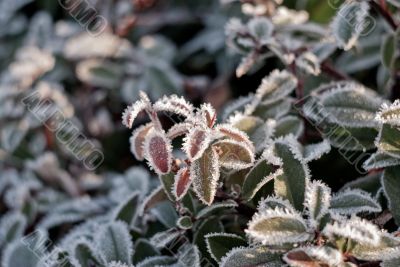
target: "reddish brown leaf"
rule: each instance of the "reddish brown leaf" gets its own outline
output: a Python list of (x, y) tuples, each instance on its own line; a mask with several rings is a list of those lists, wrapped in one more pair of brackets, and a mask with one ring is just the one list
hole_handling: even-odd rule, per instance
[(131, 147), (131, 151), (138, 160), (142, 161), (144, 158), (144, 151), (143, 147), (145, 139), (150, 130), (153, 129), (153, 123), (149, 123), (147, 124), (139, 127), (134, 131), (132, 136), (130, 139)]
[(188, 190), (191, 184), (191, 180), (190, 173), (189, 169), (185, 167), (185, 168), (180, 169), (178, 173), (176, 174), (175, 178), (174, 189), (174, 193), (175, 195), (177, 200), (181, 199), (186, 193)]
[(144, 149), (146, 158), (149, 162), (150, 166), (155, 170), (157, 174), (162, 175), (170, 172), (172, 163), (172, 150), (170, 140), (166, 138), (165, 133), (156, 131), (151, 131), (145, 139)]

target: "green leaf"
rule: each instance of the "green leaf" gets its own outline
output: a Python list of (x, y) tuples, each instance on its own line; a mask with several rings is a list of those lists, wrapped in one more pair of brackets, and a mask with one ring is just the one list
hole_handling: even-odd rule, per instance
[(286, 142), (283, 140), (275, 143), (274, 147), (274, 151), (277, 157), (281, 159), (282, 163), (283, 174), (276, 177), (274, 184), (274, 190), (276, 195), (288, 200), (297, 210), (302, 210), (303, 208), (305, 190), (307, 181), (309, 180), (309, 171), (307, 166), (303, 163), (294, 155), (288, 142)]
[(176, 262), (176, 259), (172, 257), (166, 256), (152, 256), (154, 257), (149, 257), (142, 261), (135, 266), (140, 267), (146, 267), (163, 266), (167, 266)]
[(221, 259), (220, 267), (233, 267), (254, 266), (282, 267), (281, 254), (270, 250), (269, 248), (261, 247), (256, 248), (236, 248), (230, 251), (225, 257)]
[(233, 126), (238, 129), (246, 133), (249, 137), (250, 141), (252, 141), (257, 152), (262, 150), (264, 145), (265, 140), (269, 137), (266, 128), (265, 122), (261, 119), (257, 117), (251, 116), (243, 116), (233, 122)]
[(264, 120), (266, 120), (270, 118), (275, 119), (279, 118), (285, 115), (290, 111), (292, 100), (291, 98), (287, 97), (287, 98), (280, 100), (276, 102), (270, 103), (265, 104), (261, 102), (262, 103), (258, 104), (253, 113), (253, 115), (261, 118)]
[(335, 195), (331, 200), (331, 211), (341, 214), (348, 215), (356, 214), (362, 212), (380, 212), (382, 209), (378, 202), (373, 198), (367, 192), (357, 189), (351, 190), (346, 190)]
[(172, 191), (175, 179), (175, 174), (174, 172), (170, 172), (170, 173), (163, 175), (160, 176), (160, 180), (166, 194), (171, 201), (175, 201), (175, 197)]
[(185, 230), (190, 229), (192, 228), (193, 224), (191, 217), (187, 216), (182, 216), (184, 217), (180, 217), (177, 221), (177, 226), (181, 229)]
[(93, 264), (102, 266), (105, 263), (100, 260), (99, 260), (97, 254), (96, 256), (95, 250), (91, 244), (83, 241), (82, 241), (75, 244), (72, 256), (73, 260), (74, 259), (79, 263), (81, 267), (89, 267), (93, 266)]
[(397, 37), (395, 34), (388, 34), (384, 39), (382, 43), (381, 50), (381, 54), (382, 62), (385, 67), (389, 69), (392, 69), (395, 61), (396, 55), (396, 51), (398, 42)]
[(18, 212), (11, 212), (7, 213), (1, 217), (0, 226), (0, 247), (15, 240), (17, 240), (21, 238), (24, 232), (27, 225), (27, 221), (26, 217), (22, 214)]
[(242, 197), (248, 201), (252, 199), (261, 188), (263, 186), (267, 183), (272, 180), (278, 175), (282, 174), (282, 169), (277, 169), (277, 167), (268, 163), (265, 159), (261, 159), (254, 165), (247, 175), (243, 184), (241, 194), (242, 192)]
[(380, 232), (380, 241), (378, 245), (359, 244), (359, 243), (355, 244), (352, 250), (352, 254), (356, 257), (361, 260), (371, 261), (375, 261), (385, 259), (392, 258), (394, 254), (398, 253), (398, 249), (400, 248), (400, 239), (388, 233)]
[(115, 210), (114, 216), (114, 220), (120, 220), (125, 222), (128, 226), (132, 224), (137, 215), (137, 210), (140, 198), (140, 194), (137, 191), (133, 193), (129, 197), (119, 204), (117, 208)]
[(217, 187), (217, 183), (219, 179), (220, 172), (219, 171), (219, 165), (218, 154), (211, 146), (203, 153), (202, 157), (192, 162), (190, 169), (190, 173), (192, 177), (192, 183), (193, 189), (198, 197), (204, 204), (209, 205), (213, 202)]
[(386, 168), (382, 176), (381, 181), (384, 193), (388, 201), (389, 210), (390, 210), (394, 218), (397, 225), (400, 225), (400, 196), (399, 192), (400, 184), (400, 167), (390, 167)]
[(308, 183), (305, 194), (305, 198), (304, 205), (307, 210), (309, 216), (310, 224), (313, 227), (317, 228), (321, 220), (329, 211), (330, 202), (331, 198), (331, 191), (329, 187), (319, 181), (314, 181), (309, 183)]
[(366, 176), (362, 177), (361, 177), (344, 185), (341, 190), (342, 191), (349, 188), (354, 189), (360, 189), (370, 193), (371, 194), (376, 195), (377, 193), (381, 188), (381, 180), (380, 182), (381, 173), (372, 173)]
[(334, 36), (339, 47), (343, 48), (344, 50), (348, 50), (352, 48), (356, 43), (359, 37), (365, 31), (369, 29), (365, 28), (367, 26), (373, 27), (375, 25), (368, 25), (369, 19), (368, 13), (369, 11), (369, 5), (364, 2), (345, 2), (338, 11), (331, 24), (332, 32)]
[(239, 247), (246, 246), (247, 242), (241, 237), (234, 234), (222, 233), (212, 233), (205, 236), (207, 245), (208, 251), (212, 257), (214, 259), (218, 262), (220, 262), (222, 258), (223, 257), (231, 250), (234, 248)]
[(345, 151), (364, 151), (376, 148), (374, 142), (378, 133), (377, 129), (369, 128), (362, 128), (342, 127), (334, 124), (325, 125), (323, 131), (325, 139), (329, 140), (330, 144), (335, 147)]
[(133, 254), (132, 244), (128, 228), (126, 224), (120, 221), (116, 221), (102, 227), (96, 239), (96, 244), (98, 244), (98, 248), (104, 258), (105, 262), (109, 263), (113, 261), (119, 261), (127, 264), (131, 264), (132, 252)]
[(262, 210), (254, 215), (252, 219), (249, 223), (246, 232), (254, 241), (259, 242), (265, 245), (278, 245), (286, 243), (292, 243), (303, 242), (309, 239), (312, 236), (307, 232), (308, 228), (306, 223), (300, 214), (293, 210), (283, 209), (279, 208)]
[(139, 238), (136, 242), (134, 248), (133, 263), (137, 263), (149, 257), (156, 256), (160, 255), (160, 252), (147, 240), (143, 238)]
[(400, 160), (399, 158), (395, 158), (387, 154), (381, 152), (377, 152), (373, 154), (372, 154), (362, 165), (364, 169), (368, 171), (376, 169), (386, 168), (387, 167), (400, 165)]
[(155, 215), (158, 220), (166, 227), (168, 228), (172, 228), (176, 226), (176, 223), (178, 219), (178, 215), (172, 203), (168, 201), (163, 201), (165, 202), (158, 203), (151, 211), (151, 213)]
[(295, 76), (285, 70), (283, 71), (274, 70), (268, 76), (263, 79), (261, 84), (258, 88), (256, 92), (256, 98), (264, 104), (272, 103), (285, 98), (288, 95), (293, 92), (297, 85), (297, 80)]
[(287, 117), (280, 118), (277, 122), (274, 134), (275, 137), (283, 137), (292, 134), (297, 138), (301, 135), (304, 129), (303, 121), (298, 117), (294, 116), (285, 116)]
[(231, 200), (228, 200), (228, 201), (216, 203), (206, 207), (199, 211), (196, 215), (196, 219), (198, 219), (205, 218), (223, 211), (227, 211), (238, 206), (238, 205), (235, 201)]
[(396, 158), (400, 158), (400, 130), (398, 127), (389, 125), (390, 124), (383, 124), (376, 142), (376, 146), (380, 151), (385, 153), (391, 156)]
[(210, 233), (221, 232), (223, 231), (223, 227), (219, 218), (215, 217), (212, 217), (207, 219), (200, 221), (199, 222), (194, 229), (193, 243), (198, 246), (198, 247), (200, 251), (203, 256), (208, 255), (208, 253), (206, 241), (206, 235)]

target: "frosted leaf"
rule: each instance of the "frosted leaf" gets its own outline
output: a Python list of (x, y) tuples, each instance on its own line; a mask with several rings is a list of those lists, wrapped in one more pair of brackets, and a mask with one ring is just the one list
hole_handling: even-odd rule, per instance
[(322, 141), (322, 142), (314, 144), (312, 144), (304, 146), (303, 153), (303, 155), (304, 161), (308, 163), (308, 162), (321, 158), (322, 156), (323, 155), (327, 153), (331, 150), (331, 147), (329, 141), (325, 140)]
[(23, 47), (17, 51), (16, 61), (9, 65), (9, 71), (11, 76), (13, 80), (17, 81), (21, 87), (25, 88), (31, 86), (35, 80), (53, 68), (55, 64), (55, 58), (49, 53), (36, 47), (31, 46)]
[(168, 131), (167, 133), (167, 137), (172, 140), (173, 139), (177, 138), (176, 137), (184, 135), (188, 133), (192, 126), (192, 124), (191, 123), (181, 122), (183, 123), (178, 123), (173, 125)]
[(341, 83), (331, 84), (331, 90), (324, 92), (319, 96), (323, 107), (321, 112), (324, 116), (326, 121), (344, 126), (353, 127), (375, 127), (379, 124), (374, 120), (376, 111), (377, 112), (384, 101), (384, 100), (373, 91), (359, 84), (352, 82), (343, 82)]
[(192, 162), (190, 169), (190, 174), (192, 178), (193, 184), (193, 188), (198, 198), (205, 204), (210, 206), (213, 201), (216, 193), (219, 177), (220, 176), (218, 155), (216, 151), (210, 146), (203, 154), (200, 158)]
[(283, 260), (291, 266), (297, 266), (301, 267), (312, 266), (343, 266), (344, 260), (341, 252), (333, 248), (327, 246), (315, 247), (311, 246), (309, 247), (304, 247), (292, 250), (284, 255)]
[(280, 254), (268, 248), (262, 247), (255, 248), (249, 247), (247, 248), (245, 247), (233, 248), (225, 257), (221, 259), (220, 267), (232, 267), (255, 266), (282, 267), (283, 265)]
[(164, 266), (170, 266), (176, 262), (176, 259), (172, 257), (166, 256), (153, 256), (145, 259), (137, 264), (136, 267), (154, 267), (159, 266), (157, 267)]
[(161, 248), (165, 247), (176, 239), (180, 237), (181, 233), (178, 231), (173, 230), (175, 229), (169, 229), (171, 230), (162, 231), (157, 233), (150, 238), (150, 243), (156, 247), (157, 248)]
[[(272, 137), (273, 129), (269, 123), (270, 121), (265, 122), (261, 119), (257, 117), (237, 114), (237, 115), (229, 119), (229, 123), (234, 127), (245, 133), (249, 136), (250, 141), (245, 142), (251, 151), (261, 152), (264, 148), (268, 139), (268, 138)], [(236, 140), (235, 138), (232, 139)]]
[(308, 230), (306, 223), (299, 212), (298, 213), (293, 210), (288, 210), (276, 207), (278, 208), (264, 210), (255, 214), (248, 225), (248, 229), (245, 230), (246, 233), (253, 241), (262, 243), (264, 245), (279, 245), (285, 243), (294, 243), (307, 241), (312, 236), (307, 232)]
[(129, 265), (124, 263), (118, 262), (120, 261), (116, 262), (112, 261), (114, 262), (110, 262), (107, 267), (133, 267), (133, 265)]
[(368, 171), (387, 167), (400, 165), (400, 159), (396, 158), (384, 153), (380, 152), (375, 152), (377, 153), (372, 154), (367, 160), (363, 162), (363, 168)]
[(87, 266), (90, 262), (91, 263), (98, 265), (104, 265), (105, 262), (99, 254), (98, 255), (99, 251), (97, 251), (93, 243), (85, 240), (86, 239), (79, 239), (74, 242), (71, 246), (72, 250), (70, 258), (71, 263), (76, 266), (81, 267)]
[(325, 226), (325, 227), (321, 233), (329, 238), (334, 240), (339, 237), (348, 238), (356, 242), (361, 244), (366, 245), (378, 246), (381, 238), (380, 232), (379, 228), (375, 225), (371, 223), (366, 220), (353, 216), (348, 220), (336, 221)]
[(264, 245), (279, 245), (285, 243), (292, 243), (303, 242), (309, 239), (312, 236), (307, 232), (308, 228), (306, 223), (300, 214), (293, 210), (288, 210), (276, 207), (278, 208), (264, 210), (255, 214), (249, 223), (246, 232), (252, 240), (262, 243)]
[(321, 219), (329, 212), (329, 209), (331, 197), (331, 191), (329, 187), (320, 181), (313, 181), (308, 183), (306, 188), (305, 195), (304, 205), (307, 210), (309, 216), (310, 226), (314, 228), (317, 228)]
[(144, 143), (144, 153), (145, 157), (149, 162), (150, 167), (154, 169), (156, 173), (160, 175), (169, 173), (171, 169), (172, 161), (172, 147), (169, 139), (166, 138), (165, 133), (154, 130), (148, 134)]
[(183, 97), (179, 97), (176, 95), (172, 95), (170, 96), (165, 96), (161, 99), (155, 102), (153, 106), (155, 111), (158, 112), (169, 112), (177, 114), (182, 116), (187, 117), (191, 116), (194, 108), (193, 108), (192, 104), (186, 101)]
[(331, 206), (330, 210), (337, 213), (342, 214), (348, 215), (355, 214), (362, 212), (380, 212), (382, 209), (378, 202), (368, 193), (364, 191), (355, 189), (348, 189), (333, 196), (331, 202)]
[(400, 239), (392, 234), (385, 232), (380, 232), (380, 241), (378, 245), (356, 244), (352, 249), (352, 254), (359, 259), (373, 261), (393, 259), (400, 256)]
[(289, 137), (283, 139), (277, 140), (273, 147), (275, 156), (281, 159), (282, 164), (283, 174), (274, 179), (274, 188), (275, 194), (289, 200), (292, 205), (298, 210), (302, 210), (303, 208), (304, 198), (306, 186), (310, 179), (310, 172), (307, 166), (293, 149), (294, 142), (294, 138), (289, 136)]
[(278, 208), (295, 212), (295, 210), (288, 200), (280, 198), (281, 197), (272, 196), (270, 196), (264, 199), (261, 199), (259, 203), (258, 204), (257, 210), (261, 212), (265, 211), (265, 210)]
[(258, 88), (256, 92), (256, 97), (258, 100), (263, 102), (263, 104), (267, 104), (284, 98), (292, 92), (295, 88), (297, 84), (297, 80), (295, 76), (284, 70), (283, 71), (273, 70), (268, 76), (263, 79), (261, 84)]
[(22, 267), (39, 267), (40, 258), (44, 256), (44, 248), (41, 246), (35, 246), (35, 244), (25, 244), (20, 240), (16, 240), (11, 243), (3, 250), (2, 257), (1, 261), (2, 267), (17, 267), (15, 266)]
[(254, 151), (254, 146), (250, 140), (249, 139), (248, 135), (244, 132), (234, 127), (233, 127), (229, 124), (220, 124), (213, 129), (223, 135), (228, 137), (236, 141), (246, 143), (251, 150)]
[(136, 118), (140, 112), (144, 111), (147, 107), (148, 109), (148, 103), (147, 103), (141, 99), (140, 99), (130, 106), (127, 107), (124, 111), (122, 115), (122, 122), (126, 127), (131, 128), (132, 128), (133, 123)]
[(236, 77), (239, 78), (248, 73), (255, 64), (256, 62), (256, 56), (252, 53), (244, 57), (243, 57), (239, 65), (236, 69)]
[(283, 174), (283, 170), (274, 166), (275, 165), (269, 164), (266, 160), (262, 159), (257, 162), (254, 165), (250, 170), (246, 176), (242, 186), (242, 190), (241, 192), (243, 197), (247, 200), (251, 200), (262, 187), (269, 182), (273, 181), (277, 177)]
[(206, 207), (202, 209), (196, 214), (195, 218), (197, 219), (206, 218), (212, 215), (212, 214), (216, 214), (219, 212), (225, 211), (229, 211), (233, 208), (237, 207), (238, 205), (235, 201), (229, 200), (228, 201), (216, 203)]
[(177, 201), (183, 198), (186, 194), (192, 182), (190, 175), (189, 169), (186, 167), (182, 168), (181, 168), (175, 176), (174, 181), (173, 193), (175, 196)]
[(105, 225), (101, 228), (99, 233), (96, 237), (96, 241), (97, 249), (101, 254), (105, 262), (120, 261), (127, 264), (131, 264), (131, 259), (133, 252), (133, 247), (130, 236), (128, 226), (124, 223), (120, 221), (116, 221), (118, 222), (113, 222), (107, 225)]
[(281, 118), (280, 118), (276, 123), (274, 131), (274, 136), (277, 137), (284, 137), (288, 135), (293, 135), (297, 138), (300, 137), (304, 130), (304, 123), (302, 119), (296, 116), (286, 116)]
[(398, 191), (400, 187), (400, 181), (399, 177), (400, 171), (400, 166), (394, 167), (389, 167), (385, 169), (381, 177), (381, 183), (383, 190), (385, 196), (388, 202), (388, 207), (397, 225), (400, 225), (400, 195)]
[(212, 258), (218, 262), (231, 250), (236, 247), (241, 247), (247, 245), (246, 241), (241, 237), (237, 235), (233, 234), (225, 233), (208, 233), (205, 237), (207, 247), (207, 251), (208, 251)]
[(383, 103), (379, 111), (376, 115), (375, 119), (381, 123), (386, 123), (397, 126), (400, 126), (400, 100), (396, 99), (392, 104), (388, 105), (387, 103)]
[(279, 6), (271, 18), (273, 23), (276, 25), (298, 24), (302, 24), (308, 21), (309, 17), (309, 14), (305, 11), (302, 10), (300, 11), (288, 9), (287, 7), (283, 6)]
[(0, 225), (0, 247), (3, 247), (4, 245), (13, 241), (21, 238), (24, 232), (27, 225), (27, 220), (25, 216), (19, 212), (9, 212), (1, 216)]
[(68, 58), (74, 60), (99, 57), (101, 58), (108, 57), (115, 58), (119, 58), (127, 56), (131, 53), (132, 47), (129, 41), (118, 37), (109, 32), (104, 32), (98, 36), (94, 36), (86, 32), (69, 39), (65, 45), (64, 51), (64, 55)]
[(163, 185), (161, 185), (155, 189), (143, 200), (141, 205), (138, 211), (138, 216), (143, 216), (143, 215), (146, 211), (150, 209), (159, 203), (164, 201), (168, 199), (168, 198), (164, 190), (164, 189)]
[(233, 140), (222, 140), (213, 144), (212, 147), (217, 151), (220, 165), (227, 168), (232, 169), (236, 169), (238, 170), (247, 168), (252, 166), (254, 162), (254, 156), (255, 158), (254, 152), (249, 149), (247, 145), (245, 145), (240, 142)]
[(305, 73), (315, 75), (313, 76), (318, 76), (321, 72), (319, 61), (319, 60), (316, 56), (316, 55), (310, 52), (306, 52), (297, 57), (295, 61), (295, 62), (297, 66), (305, 72)]
[(189, 244), (187, 243), (182, 246), (179, 249), (178, 258), (179, 256), (178, 263), (179, 264), (185, 266), (197, 267), (201, 267), (201, 255), (199, 250), (197, 246), (195, 245)]
[(201, 157), (204, 152), (207, 148), (212, 140), (211, 134), (208, 130), (200, 128), (192, 128), (186, 136), (185, 136), (182, 149), (186, 154), (189, 160), (193, 161)]
[(272, 24), (270, 20), (265, 17), (253, 17), (247, 24), (248, 29), (250, 34), (256, 38), (260, 43), (262, 45), (268, 44), (270, 41), (271, 36), (274, 29), (274, 25)]
[(208, 103), (205, 103), (201, 105), (199, 112), (202, 119), (202, 120), (207, 127), (211, 128), (213, 127), (215, 123), (217, 118), (217, 114), (215, 110), (212, 106), (212, 105)]
[(333, 20), (331, 24), (331, 28), (334, 36), (339, 47), (343, 48), (344, 50), (348, 50), (355, 46), (361, 34), (366, 30), (369, 25), (367, 19), (368, 19), (369, 5), (365, 2), (345, 2), (340, 8)]
[(222, 113), (222, 118), (225, 122), (227, 120), (229, 116), (233, 115), (233, 114), (244, 110), (246, 107), (248, 105), (253, 101), (254, 97), (253, 93), (250, 93), (250, 94), (246, 96), (242, 96), (228, 103), (224, 108), (223, 115)]
[(134, 155), (137, 160), (142, 161), (144, 158), (144, 150), (143, 148), (146, 137), (151, 130), (154, 129), (153, 123), (148, 123), (137, 128), (133, 131), (132, 135), (129, 140), (130, 142), (130, 147), (131, 151)]

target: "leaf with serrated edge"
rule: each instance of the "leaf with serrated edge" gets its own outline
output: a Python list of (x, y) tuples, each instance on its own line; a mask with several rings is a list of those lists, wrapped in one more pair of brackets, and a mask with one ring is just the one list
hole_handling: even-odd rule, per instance
[(331, 239), (335, 240), (339, 237), (348, 238), (356, 242), (367, 245), (378, 246), (381, 238), (380, 231), (377, 226), (367, 221), (357, 217), (353, 216), (348, 220), (336, 221), (325, 226), (325, 227), (321, 233)]
[(255, 214), (250, 222), (249, 221), (248, 227), (245, 231), (250, 238), (256, 242), (259, 242), (265, 245), (279, 245), (285, 243), (294, 243), (307, 241), (312, 236), (307, 231), (308, 229), (306, 223), (300, 214), (292, 210), (287, 210), (279, 208), (269, 209), (261, 211)]
[(205, 236), (207, 247), (207, 249), (212, 258), (218, 262), (231, 250), (236, 247), (240, 247), (248, 245), (247, 244), (247, 243), (243, 238), (239, 236), (234, 234), (224, 233), (210, 233)]
[(355, 189), (349, 189), (344, 191), (340, 192), (332, 197), (330, 210), (337, 213), (341, 214), (346, 215), (356, 214), (362, 212), (380, 212), (382, 209), (378, 202), (368, 193), (364, 191)]
[(331, 197), (331, 191), (329, 187), (320, 181), (315, 181), (308, 183), (305, 193), (305, 198), (304, 205), (309, 216), (310, 226), (314, 228), (317, 228), (321, 219), (329, 212), (329, 209)]
[(122, 122), (126, 127), (131, 128), (132, 128), (133, 123), (136, 118), (140, 112), (144, 110), (148, 107), (148, 103), (142, 99), (135, 102), (135, 103), (130, 106), (127, 107), (123, 113), (122, 118)]
[(219, 177), (220, 176), (218, 155), (216, 151), (210, 146), (203, 154), (201, 158), (192, 162), (190, 169), (190, 174), (192, 178), (192, 184), (193, 188), (198, 198), (205, 204), (210, 206), (213, 201), (216, 193)]
[(158, 112), (169, 112), (173, 113), (187, 117), (191, 116), (193, 109), (194, 109), (192, 104), (187, 101), (182, 97), (178, 97), (177, 95), (172, 95), (170, 96), (165, 96), (161, 99), (154, 103), (153, 108)]
[(396, 99), (392, 104), (383, 103), (379, 111), (376, 115), (375, 120), (376, 120), (381, 123), (385, 123), (396, 126), (400, 126), (400, 100)]
[(258, 211), (262, 212), (263, 211), (269, 209), (273, 209), (278, 208), (295, 212), (295, 210), (294, 208), (288, 200), (280, 198), (280, 197), (273, 196), (269, 196), (269, 197), (261, 199), (259, 203), (258, 204)]
[(375, 144), (379, 151), (389, 155), (396, 158), (400, 158), (400, 131), (399, 127), (390, 125), (388, 124), (383, 124), (377, 137), (375, 141)]

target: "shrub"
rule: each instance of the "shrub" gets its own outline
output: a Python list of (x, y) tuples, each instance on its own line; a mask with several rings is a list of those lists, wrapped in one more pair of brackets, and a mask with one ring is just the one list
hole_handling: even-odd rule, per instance
[[(8, 40), (10, 55), (0, 54), (7, 67), (1, 73), (1, 113), (0, 246), (2, 267), (53, 267), (238, 266), (319, 266), (323, 267), (378, 266), (400, 266), (400, 197), (400, 80), (399, 65), (400, 51), (398, 17), (400, 6), (399, 1), (345, 1), (339, 4), (328, 1), (333, 12), (330, 24), (317, 23), (316, 12), (289, 8), (294, 3), (269, 0), (265, 1), (222, 1), (223, 6), (197, 1), (188, 10), (201, 13), (201, 29), (182, 46), (168, 30), (168, 24), (178, 30), (181, 20), (193, 21), (184, 3), (172, 0), (172, 7), (150, 1), (121, 1), (106, 7), (94, 2), (96, 18), (108, 15), (109, 28), (100, 33), (91, 28), (85, 30), (62, 18), (53, 24), (52, 13), (41, 12), (29, 19), (30, 1), (20, 1), (2, 10), (0, 38)], [(219, 86), (236, 88), (245, 79), (258, 88), (239, 91), (241, 96), (220, 110), (205, 100), (210, 99), (219, 106), (227, 97), (213, 98)], [(208, 68), (212, 61), (214, 74), (223, 85), (210, 81), (212, 75), (191, 77), (183, 70), (187, 65), (194, 72)], [(82, 19), (67, 2), (63, 7), (82, 24)], [(137, 161), (127, 161), (121, 147), (128, 147)], [(133, 130), (129, 137), (116, 118), (122, 113), (122, 125)], [(223, 30), (230, 53), (224, 53)], [(140, 24), (141, 20), (150, 22), (150, 29)], [(236, 69), (227, 64), (230, 59), (237, 63)], [(213, 87), (213, 93), (203, 93), (207, 86)], [(165, 21), (158, 22), (160, 14), (165, 16)], [(148, 171), (140, 162), (147, 162)]]

